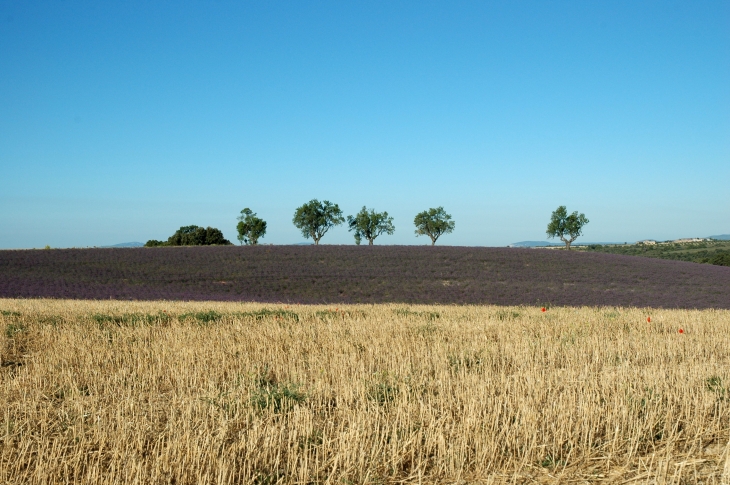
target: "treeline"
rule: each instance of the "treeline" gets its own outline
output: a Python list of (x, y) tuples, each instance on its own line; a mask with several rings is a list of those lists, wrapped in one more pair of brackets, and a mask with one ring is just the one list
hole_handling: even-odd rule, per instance
[[(360, 245), (364, 239), (369, 245), (373, 245), (376, 238), (384, 234), (391, 235), (395, 232), (393, 218), (386, 212), (378, 212), (365, 206), (356, 214), (344, 217), (339, 205), (326, 200), (321, 201), (313, 199), (296, 209), (292, 222), (306, 240), (311, 238), (316, 246), (331, 228), (347, 222), (348, 231), (352, 232), (356, 244)], [(186, 226), (181, 228), (165, 242), (154, 240), (147, 241), (146, 246), (228, 245), (232, 243), (224, 238), (220, 230), (210, 227)], [(452, 233), (455, 228), (455, 221), (441, 206), (423, 211), (416, 215), (413, 222), (416, 236), (428, 236), (433, 246), (442, 235)], [(565, 206), (560, 206), (551, 216), (547, 229), (547, 236), (560, 238), (569, 250), (573, 241), (582, 234), (582, 228), (589, 222), (585, 215), (574, 212), (569, 215)], [(237, 218), (237, 238), (242, 245), (255, 245), (266, 235), (267, 223), (249, 208), (244, 208)]]
[[(391, 235), (395, 233), (395, 226), (387, 211), (381, 212), (363, 206), (357, 214), (345, 217), (338, 205), (327, 200), (321, 201), (313, 199), (296, 209), (292, 222), (306, 240), (311, 238), (316, 246), (329, 230), (346, 222), (348, 229), (352, 233), (356, 244), (360, 245), (364, 239), (372, 246), (376, 238), (384, 234)], [(144, 246), (151, 247), (162, 246), (231, 245), (219, 229), (209, 227), (205, 229), (195, 225), (182, 227), (166, 241), (150, 240)], [(582, 228), (589, 222), (585, 215), (576, 212), (569, 214), (565, 206), (560, 206), (551, 216), (547, 229), (547, 237), (557, 237), (565, 243), (566, 249), (570, 250), (572, 242), (582, 234)], [(433, 246), (441, 236), (454, 232), (455, 222), (442, 206), (417, 213), (413, 221), (416, 236), (428, 236)], [(249, 208), (244, 208), (237, 218), (237, 238), (241, 245), (255, 245), (266, 235), (267, 223)]]
[[(347, 222), (348, 230), (353, 233), (356, 244), (360, 245), (363, 240), (367, 240), (369, 245), (373, 245), (376, 238), (384, 234), (392, 235), (395, 230), (392, 217), (386, 212), (380, 212), (364, 207), (356, 214), (345, 217), (338, 205), (326, 200), (321, 202), (314, 199), (296, 209), (292, 221), (306, 240), (311, 238), (316, 246), (331, 228)], [(165, 241), (153, 240), (146, 241), (145, 247), (176, 246), (229, 245), (232, 243), (224, 238), (221, 230), (210, 227), (204, 228), (194, 225), (182, 227)], [(428, 209), (416, 215), (414, 221), (416, 236), (424, 235), (430, 237), (433, 246), (442, 235), (453, 232), (455, 223), (442, 207)], [(255, 245), (266, 235), (267, 223), (249, 208), (244, 208), (237, 218), (237, 238), (241, 244)]]
[(584, 247), (585, 251), (648, 257), (661, 259), (676, 260), (724, 266), (730, 266), (730, 241), (713, 241), (693, 243), (669, 243), (647, 244), (615, 245), (591, 245)]
[[(292, 222), (305, 239), (312, 239), (316, 246), (330, 229), (346, 223), (348, 229), (353, 235), (355, 243), (359, 246), (364, 240), (371, 246), (380, 235), (392, 235), (395, 231), (394, 221), (387, 211), (379, 212), (365, 206), (356, 214), (345, 217), (338, 204), (325, 200), (312, 199), (295, 210)], [(614, 246), (610, 245), (590, 245), (581, 249), (585, 251), (641, 256), (726, 266), (730, 266), (730, 242), (720, 241), (697, 243), (667, 244), (648, 245), (642, 244)], [(206, 228), (192, 225), (182, 227), (165, 241), (148, 240), (145, 247), (179, 246), (232, 245), (219, 229), (211, 227)], [(558, 238), (564, 243), (567, 250), (571, 250), (571, 245), (582, 233), (582, 229), (589, 221), (584, 214), (576, 212), (568, 213), (566, 206), (559, 206), (551, 215), (546, 232), (549, 238)], [(417, 213), (413, 221), (416, 236), (428, 236), (433, 246), (441, 236), (454, 232), (455, 222), (442, 206)], [(266, 234), (268, 223), (249, 208), (244, 208), (237, 218), (237, 239), (241, 245), (257, 245)]]

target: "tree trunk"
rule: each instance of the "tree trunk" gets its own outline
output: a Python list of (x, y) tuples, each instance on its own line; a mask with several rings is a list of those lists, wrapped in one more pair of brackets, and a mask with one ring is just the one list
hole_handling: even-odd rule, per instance
[(570, 243), (573, 241), (567, 239), (562, 235), (560, 235), (560, 240), (563, 241), (566, 246), (566, 250), (570, 250)]
[(369, 239), (369, 244), (371, 247), (374, 243), (374, 240), (373, 239)]

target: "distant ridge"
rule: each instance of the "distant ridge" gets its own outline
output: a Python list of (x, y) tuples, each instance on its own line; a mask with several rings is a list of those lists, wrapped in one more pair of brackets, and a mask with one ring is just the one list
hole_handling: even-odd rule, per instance
[(510, 244), (509, 247), (533, 247), (554, 246), (561, 246), (564, 244), (560, 244), (544, 241), (523, 241)]
[[(564, 244), (560, 243), (544, 241), (522, 241), (508, 245), (508, 247), (541, 247), (564, 246)], [(574, 246), (586, 246), (594, 244), (603, 245), (622, 245), (628, 243), (622, 242), (576, 242), (571, 245)], [(708, 236), (707, 239), (724, 240), (730, 240), (730, 234)], [(630, 244), (636, 244), (636, 242), (631, 242)], [(671, 242), (670, 240), (665, 242)]]
[(100, 246), (103, 248), (126, 248), (143, 247), (145, 243), (137, 242), (128, 242), (124, 243), (121, 243), (113, 245), (105, 246)]
[[(564, 246), (564, 243), (559, 243), (543, 241), (523, 241), (510, 244), (508, 247), (545, 247), (560, 246)], [(618, 242), (575, 242), (570, 246), (586, 246), (594, 244), (603, 245), (620, 245), (626, 243)]]

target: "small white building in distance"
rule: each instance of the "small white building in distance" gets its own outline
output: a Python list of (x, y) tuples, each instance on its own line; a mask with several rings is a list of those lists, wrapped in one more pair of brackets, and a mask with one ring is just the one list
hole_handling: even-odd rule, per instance
[(682, 239), (678, 239), (671, 242), (676, 243), (685, 243), (702, 242), (708, 240), (704, 238), (684, 238)]
[(639, 241), (635, 244), (651, 245), (655, 245), (658, 243), (654, 240), (641, 240), (643, 241)]

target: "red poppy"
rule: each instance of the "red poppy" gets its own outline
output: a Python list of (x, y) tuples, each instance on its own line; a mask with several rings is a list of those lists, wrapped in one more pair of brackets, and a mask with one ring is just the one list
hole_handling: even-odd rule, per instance
[(679, 330), (680, 335), (681, 334), (685, 333), (684, 332), (684, 331), (681, 327)]
[(647, 317), (647, 322), (651, 323), (649, 322), (651, 322), (651, 317)]
[(541, 310), (541, 312), (546, 312), (546, 308), (544, 307), (542, 307)]

